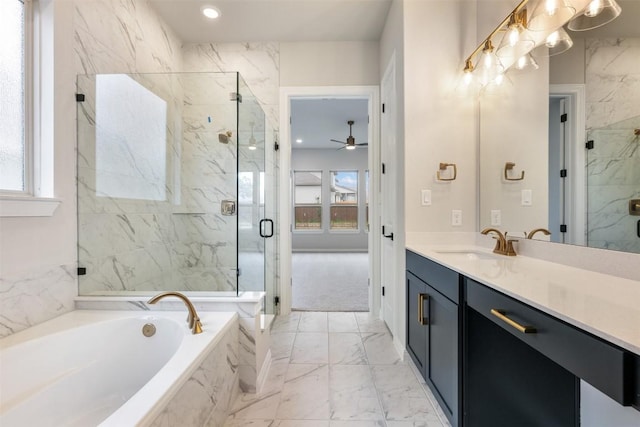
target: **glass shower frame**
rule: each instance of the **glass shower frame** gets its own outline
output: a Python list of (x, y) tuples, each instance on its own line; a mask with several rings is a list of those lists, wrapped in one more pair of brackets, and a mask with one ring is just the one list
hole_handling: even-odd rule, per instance
[[(161, 291), (173, 290), (205, 296), (237, 296), (244, 291), (265, 291), (265, 238), (272, 230), (265, 217), (265, 208), (270, 199), (265, 197), (266, 181), (271, 174), (265, 172), (265, 144), (272, 130), (260, 105), (238, 72), (223, 73), (179, 73), (79, 75), (77, 79), (78, 181), (78, 238), (79, 296), (125, 296), (148, 295)], [(249, 174), (256, 177), (250, 181), (250, 189), (241, 186), (239, 176)], [(241, 198), (240, 190), (250, 194), (250, 198)]]

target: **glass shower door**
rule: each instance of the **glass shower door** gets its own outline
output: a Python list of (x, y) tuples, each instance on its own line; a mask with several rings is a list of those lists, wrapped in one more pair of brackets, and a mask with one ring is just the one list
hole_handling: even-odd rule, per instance
[(238, 159), (238, 263), (239, 269), (238, 286), (239, 292), (256, 291), (265, 291), (265, 238), (273, 234), (273, 223), (265, 217), (265, 115), (260, 105), (245, 83), (241, 76), (238, 76)]

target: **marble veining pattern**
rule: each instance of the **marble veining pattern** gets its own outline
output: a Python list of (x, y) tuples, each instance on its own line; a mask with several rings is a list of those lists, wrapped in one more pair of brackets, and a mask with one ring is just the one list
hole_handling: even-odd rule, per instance
[[(403, 362), (399, 355), (394, 356), (385, 352), (383, 356), (378, 355), (392, 340), (383, 322), (369, 317), (368, 313), (318, 313), (294, 312), (287, 316), (277, 316), (271, 330), (273, 360), (264, 388), (258, 393), (242, 393), (235, 402), (224, 427), (264, 426), (299, 427), (443, 427), (449, 425), (431, 393), (411, 362)], [(320, 348), (328, 348), (328, 362), (311, 362)], [(323, 331), (307, 332), (309, 328)], [(390, 345), (391, 352), (395, 353), (394, 346)]]
[(210, 352), (205, 359), (187, 381), (180, 389), (160, 415), (150, 424), (157, 427), (182, 426), (209, 426), (213, 427), (221, 425), (226, 418), (236, 397), (239, 393), (238, 384), (238, 327), (231, 327)]
[(634, 134), (634, 130), (640, 128), (640, 105), (637, 101), (640, 96), (640, 68), (637, 63), (640, 52), (640, 38), (620, 39), (588, 39), (586, 46), (586, 75), (587, 113), (586, 118), (589, 140), (594, 140), (594, 148), (587, 152), (588, 207), (587, 211), (588, 245), (592, 247), (640, 253), (640, 239), (636, 235), (638, 217), (629, 215), (628, 208), (629, 199), (640, 199), (640, 138)]
[(58, 316), (74, 309), (73, 299), (76, 294), (76, 263), (60, 266), (44, 267), (40, 270), (0, 276), (0, 337), (4, 337)]

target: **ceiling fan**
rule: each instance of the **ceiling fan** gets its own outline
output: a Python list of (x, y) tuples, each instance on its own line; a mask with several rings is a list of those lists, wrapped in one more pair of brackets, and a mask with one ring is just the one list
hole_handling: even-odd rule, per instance
[(349, 150), (352, 150), (356, 148), (356, 146), (368, 146), (368, 143), (355, 143), (355, 139), (352, 135), (352, 127), (354, 123), (354, 121), (352, 120), (348, 120), (347, 123), (348, 124), (350, 129), (349, 131), (349, 135), (346, 142), (340, 141), (339, 140), (331, 139), (332, 143), (333, 142), (344, 144), (344, 147), (339, 148), (341, 149), (345, 148)]

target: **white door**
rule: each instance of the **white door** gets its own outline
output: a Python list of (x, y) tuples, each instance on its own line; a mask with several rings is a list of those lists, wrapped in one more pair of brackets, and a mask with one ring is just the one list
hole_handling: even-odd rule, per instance
[(397, 201), (396, 196), (397, 192), (396, 183), (397, 172), (396, 167), (396, 115), (397, 107), (395, 81), (395, 55), (388, 66), (382, 81), (381, 90), (382, 105), (381, 126), (381, 160), (382, 164), (381, 185), (381, 221), (383, 234), (381, 256), (381, 285), (382, 289), (381, 304), (381, 316), (391, 331), (394, 331), (395, 281), (396, 274), (395, 269), (395, 253), (396, 221)]

